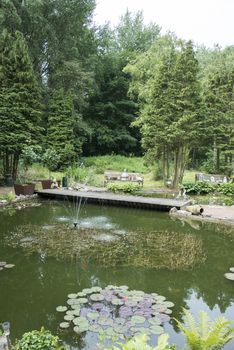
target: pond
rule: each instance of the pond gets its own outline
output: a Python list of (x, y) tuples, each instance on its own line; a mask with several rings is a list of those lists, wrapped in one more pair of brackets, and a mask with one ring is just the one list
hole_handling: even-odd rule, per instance
[[(66, 303), (68, 293), (76, 293), (85, 288), (96, 286), (104, 287), (110, 284), (118, 286), (127, 285), (132, 290), (140, 290), (146, 293), (159, 293), (174, 303), (172, 316), (182, 321), (182, 308), (188, 308), (196, 317), (200, 309), (206, 311), (211, 318), (223, 315), (230, 320), (234, 320), (234, 282), (225, 279), (224, 275), (234, 263), (234, 236), (233, 227), (215, 224), (171, 219), (167, 213), (134, 209), (82, 204), (77, 229), (72, 228), (72, 203), (57, 201), (43, 201), (35, 203), (39, 205), (21, 209), (1, 210), (0, 215), (0, 260), (15, 264), (15, 268), (0, 270), (0, 322), (11, 321), (11, 339), (19, 338), (24, 332), (44, 326), (56, 334), (62, 315), (56, 312), (56, 306)], [(91, 333), (78, 340), (69, 332), (60, 335), (72, 349), (95, 349), (92, 345), (95, 341)], [(170, 334), (170, 342), (177, 344), (178, 348), (182, 348), (184, 341), (176, 326), (174, 319), (164, 325), (164, 329)], [(229, 343), (224, 349), (230, 350), (234, 347)]]

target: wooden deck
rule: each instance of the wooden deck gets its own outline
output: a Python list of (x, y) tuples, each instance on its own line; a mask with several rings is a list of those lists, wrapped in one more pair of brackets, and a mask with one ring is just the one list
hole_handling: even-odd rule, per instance
[(40, 197), (46, 198), (63, 199), (65, 198), (73, 200), (75, 198), (83, 198), (87, 203), (107, 204), (109, 205), (124, 206), (145, 209), (157, 210), (164, 211), (168, 211), (175, 206), (178, 210), (192, 202), (190, 201), (178, 200), (174, 199), (154, 198), (149, 198), (141, 196), (124, 195), (120, 195), (104, 192), (83, 192), (74, 190), (56, 189), (49, 189), (47, 190), (42, 190), (37, 192)]

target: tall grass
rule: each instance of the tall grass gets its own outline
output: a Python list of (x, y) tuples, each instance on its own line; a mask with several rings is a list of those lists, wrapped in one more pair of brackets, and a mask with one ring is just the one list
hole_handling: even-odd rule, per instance
[(149, 173), (149, 169), (144, 163), (144, 161), (142, 157), (128, 157), (120, 155), (107, 155), (105, 156), (101, 156), (85, 157), (83, 158), (83, 162), (85, 167), (93, 167), (97, 170), (95, 171), (100, 174), (107, 170), (119, 171), (121, 172), (125, 169), (129, 172)]

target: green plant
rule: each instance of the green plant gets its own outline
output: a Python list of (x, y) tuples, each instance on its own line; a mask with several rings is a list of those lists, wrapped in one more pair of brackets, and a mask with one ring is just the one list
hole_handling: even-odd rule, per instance
[(107, 186), (108, 191), (110, 191), (116, 193), (122, 192), (127, 193), (133, 193), (139, 191), (141, 187), (138, 183), (132, 183), (124, 182), (126, 183), (121, 183), (117, 182), (119, 183), (109, 183)]
[(62, 346), (61, 346), (59, 342), (59, 338), (56, 336), (52, 335), (50, 331), (46, 330), (42, 327), (40, 331), (36, 330), (34, 330), (30, 332), (25, 333), (20, 340), (17, 340), (14, 349), (17, 350), (64, 350), (66, 349)]
[(195, 194), (208, 194), (214, 192), (217, 186), (218, 185), (213, 185), (207, 182), (197, 182), (195, 183), (184, 183), (181, 187), (181, 188), (186, 190), (186, 193)]
[(7, 193), (5, 197), (6, 200), (10, 202), (12, 202), (15, 198), (15, 196), (12, 191), (11, 191)]
[(194, 318), (188, 310), (184, 309), (184, 314), (185, 326), (181, 321), (176, 320), (180, 330), (184, 333), (189, 349), (194, 350), (221, 350), (224, 346), (226, 344), (234, 338), (234, 329), (229, 321), (228, 321), (223, 317), (218, 317), (215, 321), (211, 322), (208, 316), (205, 312), (201, 311), (199, 314), (200, 318), (198, 323), (196, 323)]
[(42, 161), (43, 165), (44, 165), (50, 170), (48, 171), (53, 171), (57, 169), (60, 159), (60, 157), (54, 149), (50, 148), (46, 150), (46, 151), (42, 157)]
[(218, 192), (224, 194), (224, 195), (234, 197), (234, 183), (223, 183), (218, 186)]
[(115, 346), (110, 349), (115, 350), (174, 350), (176, 349), (174, 345), (170, 346), (168, 343), (168, 338), (169, 338), (168, 334), (163, 334), (159, 336), (158, 341), (158, 345), (155, 347), (151, 347), (148, 343), (148, 337), (144, 334), (136, 336), (128, 341), (124, 344), (120, 343), (117, 343), (118, 347)]

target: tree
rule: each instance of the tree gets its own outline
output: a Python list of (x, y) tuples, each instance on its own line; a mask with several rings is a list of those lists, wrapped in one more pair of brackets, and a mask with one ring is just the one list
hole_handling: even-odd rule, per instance
[(17, 32), (11, 34), (5, 29), (0, 36), (0, 97), (1, 101), (0, 110), (0, 150), (3, 163), (4, 173), (13, 175), (14, 180), (16, 177), (19, 158), (22, 151), (25, 147), (37, 143), (40, 139), (41, 130), (40, 123), (40, 90), (37, 84), (34, 74), (32, 64), (30, 59), (27, 45), (21, 33)]
[(69, 165), (75, 161), (80, 151), (76, 142), (74, 134), (75, 120), (73, 105), (73, 97), (71, 93), (65, 94), (61, 88), (60, 90), (54, 92), (49, 102), (48, 126), (47, 133), (47, 143), (49, 147), (54, 149), (60, 158), (59, 166), (64, 168)]
[(174, 159), (174, 165), (172, 186), (175, 188), (181, 183), (189, 149), (198, 138), (200, 91), (197, 78), (198, 68), (198, 64), (195, 58), (193, 47), (191, 42), (185, 43), (176, 39), (175, 37), (169, 35), (163, 37), (144, 54), (138, 57), (135, 63), (127, 66), (124, 70), (132, 75), (132, 82), (130, 86), (130, 93), (138, 96), (138, 100), (141, 106), (138, 120), (134, 124), (139, 126), (142, 134), (142, 144), (147, 156), (155, 160), (162, 158), (163, 177), (165, 181), (169, 175), (169, 159)]

